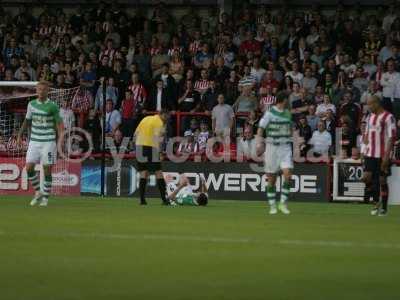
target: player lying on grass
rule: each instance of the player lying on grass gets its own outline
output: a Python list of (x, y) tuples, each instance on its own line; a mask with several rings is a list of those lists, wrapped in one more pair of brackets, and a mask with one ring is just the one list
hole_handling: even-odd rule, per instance
[(188, 178), (182, 174), (179, 178), (178, 184), (175, 184), (171, 176), (166, 176), (167, 186), (167, 190), (168, 198), (172, 206), (173, 205), (181, 205), (202, 206), (206, 206), (208, 202), (208, 191), (203, 178), (201, 180), (200, 187), (198, 190), (194, 190), (190, 184)]
[[(17, 144), (21, 146), (22, 140), (22, 135), (26, 129), (30, 128), (30, 137), (29, 144), (26, 156), (26, 168), (28, 176), (36, 193), (30, 204), (34, 207), (40, 200), (40, 206), (47, 206), (52, 184), (52, 166), (56, 163), (57, 155), (57, 144), (56, 142), (58, 134), (58, 141), (62, 146), (64, 135), (64, 125), (59, 113), (59, 106), (48, 98), (49, 86), (47, 82), (42, 81), (37, 84), (36, 90), (38, 98), (29, 102), (25, 119), (18, 134), (17, 140)], [(42, 164), (44, 173), (44, 179), (43, 188), (41, 191), (40, 178), (39, 173), (35, 171), (35, 164)]]

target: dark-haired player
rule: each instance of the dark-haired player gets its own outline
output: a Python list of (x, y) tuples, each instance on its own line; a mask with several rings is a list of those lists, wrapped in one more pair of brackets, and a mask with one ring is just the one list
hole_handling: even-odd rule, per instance
[[(278, 210), (285, 214), (291, 213), (287, 207), (287, 201), (289, 197), (290, 189), (290, 181), (292, 173), (293, 164), (292, 141), (292, 116), (290, 112), (287, 108), (287, 95), (284, 93), (278, 93), (275, 104), (270, 110), (265, 112), (259, 123), (257, 135), (257, 151), (259, 155), (264, 151), (265, 166), (265, 170), (268, 182), (267, 187), (267, 197), (270, 207), (269, 213), (272, 215), (278, 214)], [(282, 185), (280, 201), (278, 208), (276, 204), (276, 180), (281, 170), (284, 178)], [(264, 133), (266, 137), (265, 140), (265, 149), (264, 146)]]
[(178, 185), (174, 183), (171, 177), (167, 176), (166, 181), (167, 179), (167, 190), (168, 198), (170, 201), (171, 205), (179, 205), (202, 206), (206, 206), (208, 203), (208, 194), (207, 188), (205, 184), (204, 179), (201, 179), (200, 187), (196, 192), (190, 184), (188, 179), (184, 174), (179, 177)]
[(386, 215), (388, 203), (388, 189), (387, 178), (390, 174), (390, 159), (396, 134), (396, 124), (394, 116), (389, 112), (384, 110), (380, 100), (377, 96), (371, 96), (367, 102), (370, 114), (367, 120), (366, 131), (363, 138), (365, 146), (364, 153), (364, 169), (365, 195), (367, 199), (372, 196), (375, 205), (370, 215)]

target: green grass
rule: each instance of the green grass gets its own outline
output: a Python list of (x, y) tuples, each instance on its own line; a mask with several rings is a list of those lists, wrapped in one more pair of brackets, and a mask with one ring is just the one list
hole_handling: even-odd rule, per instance
[(20, 197), (3, 197), (0, 201), (0, 300), (20, 300), (157, 299), (191, 300), (204, 299), (254, 300), (258, 299), (357, 300), (398, 300), (400, 293), (398, 286), (400, 275), (400, 207), (392, 207), (388, 217), (370, 217), (368, 206), (349, 204), (313, 204), (307, 203), (291, 204), (292, 216), (267, 216), (265, 203), (252, 202), (212, 201), (209, 207), (162, 207), (157, 199), (145, 207), (138, 206), (136, 202), (116, 199), (71, 198), (53, 199), (48, 208), (28, 207), (29, 199)]

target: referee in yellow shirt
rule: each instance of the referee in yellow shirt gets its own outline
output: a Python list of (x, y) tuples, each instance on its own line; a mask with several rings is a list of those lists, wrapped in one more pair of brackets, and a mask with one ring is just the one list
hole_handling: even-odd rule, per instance
[(160, 155), (160, 145), (163, 141), (166, 125), (170, 114), (166, 111), (162, 111), (158, 114), (145, 117), (139, 124), (135, 131), (137, 168), (140, 173), (140, 181), (139, 185), (140, 201), (140, 205), (146, 205), (145, 194), (148, 177), (150, 172), (155, 173), (157, 180), (157, 185), (164, 205), (168, 205), (169, 203), (166, 198), (166, 184), (163, 176)]

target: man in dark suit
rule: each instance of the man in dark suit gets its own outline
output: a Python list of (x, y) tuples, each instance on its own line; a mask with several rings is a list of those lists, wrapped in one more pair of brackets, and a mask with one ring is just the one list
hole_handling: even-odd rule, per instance
[(169, 63), (165, 63), (162, 68), (162, 72), (154, 78), (155, 83), (157, 84), (157, 82), (161, 80), (163, 82), (163, 86), (167, 94), (168, 98), (173, 98), (175, 102), (177, 99), (177, 85), (175, 80), (170, 73)]
[(150, 95), (146, 104), (146, 109), (149, 111), (167, 111), (171, 114), (169, 120), (167, 124), (167, 136), (170, 137), (174, 135), (175, 129), (174, 131), (175, 118), (174, 114), (177, 108), (177, 103), (176, 98), (170, 96), (167, 89), (164, 86), (164, 81), (160, 78), (156, 82), (155, 87), (151, 90)]
[(156, 83), (153, 89), (151, 90), (149, 100), (148, 98), (146, 109), (149, 111), (157, 111), (166, 110), (170, 112), (174, 112), (177, 108), (177, 106), (176, 99), (172, 97), (171, 96), (168, 92), (167, 88), (165, 88), (163, 80), (160, 77), (156, 82)]

